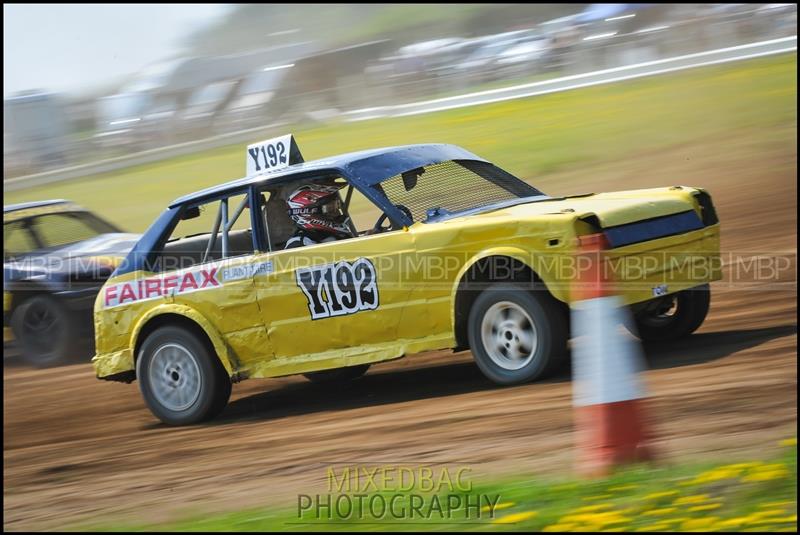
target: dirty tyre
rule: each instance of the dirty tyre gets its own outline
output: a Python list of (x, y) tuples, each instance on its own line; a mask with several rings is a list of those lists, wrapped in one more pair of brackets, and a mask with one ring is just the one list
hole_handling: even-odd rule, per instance
[(706, 284), (695, 288), (679, 292), (675, 295), (670, 308), (662, 307), (662, 310), (643, 310), (635, 316), (635, 330), (631, 332), (644, 341), (665, 341), (677, 339), (690, 335), (700, 327), (706, 318), (710, 305), (710, 285)]
[(543, 286), (532, 291), (518, 285), (502, 283), (487, 288), (476, 299), (470, 311), (468, 322), (468, 338), (476, 364), (485, 376), (497, 384), (506, 385), (518, 384), (546, 377), (556, 371), (566, 362), (568, 329), (568, 318), (564, 311)]
[(77, 334), (78, 328), (75, 318), (64, 305), (55, 298), (47, 295), (40, 295), (29, 298), (14, 310), (11, 320), (11, 325), (15, 340), (18, 345), (24, 361), (36, 367), (44, 368), (64, 364), (78, 356), (82, 347), (80, 338)]
[(195, 334), (181, 327), (167, 326), (159, 328), (149, 335), (140, 348), (136, 364), (136, 374), (144, 401), (153, 414), (163, 422), (170, 425), (189, 425), (210, 419), (218, 415), (226, 405), (231, 393), (231, 381), (219, 360), (204, 341), (199, 339)]
[(346, 383), (359, 377), (366, 373), (370, 366), (369, 364), (365, 364), (341, 368), (307, 373), (302, 375), (312, 382), (320, 384), (333, 384)]

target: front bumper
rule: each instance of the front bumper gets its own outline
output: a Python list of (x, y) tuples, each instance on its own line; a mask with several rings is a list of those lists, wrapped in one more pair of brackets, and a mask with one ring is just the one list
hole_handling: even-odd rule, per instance
[(695, 287), (722, 279), (722, 265), (720, 253), (720, 224), (715, 224), (698, 230), (678, 235), (612, 249), (605, 252), (607, 260), (608, 278), (614, 293), (621, 296), (625, 304), (635, 304)]
[(92, 364), (96, 375), (98, 379), (117, 380), (123, 382), (130, 382), (131, 378), (128, 376), (132, 373), (135, 378), (133, 353), (129, 348), (114, 352), (101, 354), (96, 354), (92, 359)]

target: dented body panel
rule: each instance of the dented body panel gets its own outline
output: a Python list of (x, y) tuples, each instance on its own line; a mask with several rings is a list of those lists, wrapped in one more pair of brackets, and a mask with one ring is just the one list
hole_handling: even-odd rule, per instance
[[(489, 258), (511, 259), (528, 267), (555, 298), (568, 304), (576, 267), (574, 260), (579, 236), (600, 231), (612, 232), (627, 245), (611, 249), (606, 260), (614, 270), (619, 294), (626, 304), (639, 303), (663, 295), (698, 286), (721, 278), (719, 259), (719, 223), (708, 215), (698, 196), (706, 192), (688, 186), (596, 194), (563, 198), (539, 197), (473, 214), (445, 217), (433, 222), (404, 222), (400, 230), (288, 250), (258, 251), (251, 255), (212, 262), (173, 272), (156, 273), (141, 269), (122, 270), (108, 281), (95, 302), (97, 353), (93, 360), (97, 377), (107, 377), (135, 370), (135, 351), (149, 322), (165, 314), (181, 315), (202, 328), (231, 378), (273, 377), (389, 360), (420, 351), (457, 347), (456, 306), (459, 288), (470, 268)], [(359, 181), (369, 184), (369, 166), (348, 163), (360, 173)], [(159, 225), (169, 227), (169, 218), (162, 216)], [(156, 243), (147, 233), (141, 242)], [(437, 160), (435, 150), (425, 157)], [(403, 168), (399, 163), (390, 172)]]

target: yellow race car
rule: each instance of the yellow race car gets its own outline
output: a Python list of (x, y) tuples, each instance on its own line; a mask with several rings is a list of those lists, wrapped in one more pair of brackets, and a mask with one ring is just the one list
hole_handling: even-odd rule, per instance
[[(635, 314), (634, 332), (644, 339), (661, 340), (688, 335), (701, 325), (709, 308), (709, 282), (720, 278), (718, 220), (708, 192), (685, 186), (553, 198), (480, 157), (454, 145), (432, 144), (384, 148), (304, 162), (292, 136), (283, 136), (247, 147), (248, 177), (178, 198), (156, 220), (102, 288), (95, 303), (96, 354), (93, 363), (98, 378), (128, 382), (137, 379), (146, 404), (161, 421), (176, 425), (198, 422), (218, 415), (229, 399), (232, 381), (299, 374), (315, 381), (342, 382), (362, 375), (371, 364), (422, 351), (447, 348), (471, 351), (482, 373), (499, 384), (514, 384), (544, 377), (564, 363), (568, 355), (570, 290), (582, 268), (574, 253), (581, 237), (601, 233), (610, 246), (604, 261), (616, 282), (617, 293)], [(307, 231), (331, 222), (335, 228), (325, 240)]]

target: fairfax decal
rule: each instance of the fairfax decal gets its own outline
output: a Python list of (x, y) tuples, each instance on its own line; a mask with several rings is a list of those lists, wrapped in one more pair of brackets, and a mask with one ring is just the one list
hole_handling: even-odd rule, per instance
[(136, 280), (108, 286), (104, 288), (104, 304), (106, 308), (164, 296), (188, 293), (195, 291), (222, 286), (217, 266), (182, 273)]

